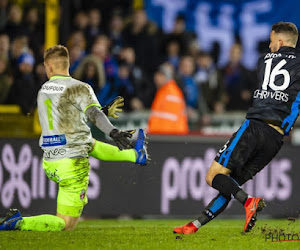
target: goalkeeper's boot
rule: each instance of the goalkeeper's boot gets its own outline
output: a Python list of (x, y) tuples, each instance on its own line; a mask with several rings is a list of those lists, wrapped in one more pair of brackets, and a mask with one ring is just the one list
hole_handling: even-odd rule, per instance
[(251, 231), (254, 226), (257, 219), (257, 213), (263, 210), (266, 205), (266, 204), (264, 200), (265, 199), (259, 198), (249, 197), (251, 198), (248, 198), (244, 206), (245, 208), (246, 216), (246, 220), (244, 228), (244, 231), (247, 232)]
[(188, 224), (178, 227), (177, 227), (173, 229), (173, 233), (182, 234), (193, 234), (197, 232), (198, 230), (198, 228), (191, 222), (188, 223)]
[(0, 222), (0, 231), (12, 230), (16, 229), (19, 223), (22, 219), (22, 216), (19, 210), (15, 209), (10, 209), (6, 216), (2, 222)]
[(137, 140), (134, 148), (136, 151), (138, 155), (136, 161), (137, 164), (142, 165), (146, 165), (149, 159), (149, 157), (147, 151), (147, 137), (143, 129), (139, 129)]

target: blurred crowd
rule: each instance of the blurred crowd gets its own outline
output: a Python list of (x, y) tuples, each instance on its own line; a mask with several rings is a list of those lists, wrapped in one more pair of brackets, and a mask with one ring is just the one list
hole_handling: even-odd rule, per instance
[[(112, 10), (109, 21), (103, 26), (101, 9), (93, 8), (73, 13), (70, 32), (66, 44), (70, 54), (70, 74), (75, 78), (90, 84), (93, 88), (101, 104), (105, 105), (119, 95), (125, 97), (125, 111), (139, 111), (151, 108), (157, 89), (161, 87), (161, 78), (155, 77), (157, 73), (167, 74), (166, 81), (171, 79), (175, 81), (182, 93), (185, 101), (188, 119), (201, 121), (206, 114), (237, 110), (246, 110), (251, 103), (252, 93), (256, 86), (255, 74), (242, 65), (241, 60), (243, 52), (241, 44), (237, 41), (230, 50), (227, 65), (220, 67), (216, 64), (216, 51), (202, 51), (193, 32), (187, 31), (184, 17), (179, 15), (175, 20), (173, 29), (170, 33), (166, 34), (153, 22), (149, 20), (144, 10), (135, 10), (129, 15), (125, 15), (119, 10)], [(36, 105), (36, 96), (40, 87), (47, 79), (43, 66), (44, 36), (44, 16), (37, 7), (22, 8), (15, 4), (9, 4), (4, 0), (0, 0), (0, 104), (19, 104), (24, 114), (32, 113)], [(161, 69), (162, 65), (168, 68), (168, 72)]]

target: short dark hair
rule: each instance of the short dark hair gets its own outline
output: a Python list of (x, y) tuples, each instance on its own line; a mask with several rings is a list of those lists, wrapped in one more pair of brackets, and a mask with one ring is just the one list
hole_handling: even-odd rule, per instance
[(62, 65), (60, 65), (64, 68), (67, 68), (69, 65), (69, 54), (68, 50), (65, 46), (61, 45), (55, 45), (47, 49), (44, 53), (44, 61), (48, 61), (47, 60), (60, 58), (63, 59)]
[(282, 33), (286, 34), (290, 36), (290, 39), (292, 43), (296, 44), (298, 39), (298, 30), (295, 24), (290, 22), (281, 22), (283, 21), (276, 23), (272, 26), (272, 30), (276, 33)]
[(185, 22), (186, 20), (185, 21), (185, 16), (182, 14), (178, 14), (176, 17), (175, 21), (177, 21), (175, 22), (181, 21)]

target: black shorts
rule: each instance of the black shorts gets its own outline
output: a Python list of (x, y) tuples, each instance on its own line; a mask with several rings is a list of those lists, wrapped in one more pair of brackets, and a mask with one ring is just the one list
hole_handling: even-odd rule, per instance
[(215, 160), (223, 166), (232, 170), (230, 175), (241, 185), (243, 184), (254, 176), (260, 171), (276, 156), (283, 144), (283, 135), (263, 121), (254, 119), (250, 119), (245, 121), (243, 125), (239, 129), (223, 147), (218, 152)]

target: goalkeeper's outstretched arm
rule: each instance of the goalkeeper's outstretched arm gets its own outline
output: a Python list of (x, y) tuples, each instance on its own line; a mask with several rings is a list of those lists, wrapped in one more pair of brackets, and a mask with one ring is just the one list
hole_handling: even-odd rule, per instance
[(113, 139), (120, 150), (132, 148), (132, 146), (131, 141), (127, 138), (131, 138), (133, 133), (136, 131), (132, 130), (126, 131), (121, 131), (114, 127), (108, 119), (107, 117), (102, 110), (98, 109), (100, 108), (96, 106), (92, 106), (87, 109), (85, 113), (90, 121), (92, 121), (96, 126), (98, 128)]

